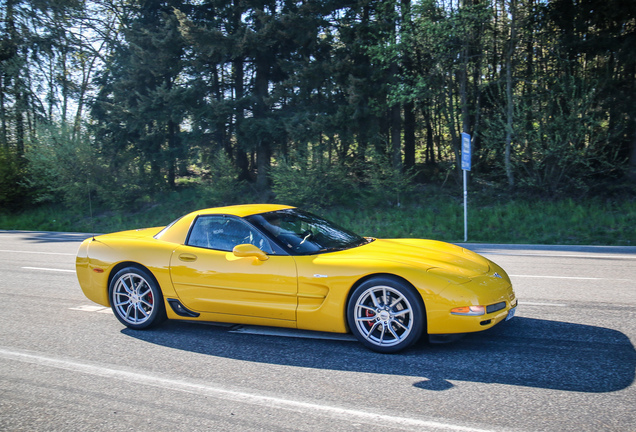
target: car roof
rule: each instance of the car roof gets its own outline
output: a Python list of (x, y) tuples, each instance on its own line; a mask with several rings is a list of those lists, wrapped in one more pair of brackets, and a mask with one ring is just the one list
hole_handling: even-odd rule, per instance
[(206, 215), (219, 214), (232, 215), (242, 217), (263, 213), (280, 210), (293, 208), (293, 207), (284, 205), (274, 204), (246, 204), (244, 205), (239, 205), (202, 209), (193, 213), (197, 215)]
[(177, 220), (162, 230), (156, 238), (168, 242), (180, 244), (184, 244), (188, 232), (193, 221), (199, 216), (212, 215), (230, 215), (240, 217), (244, 217), (257, 214), (293, 208), (290, 206), (274, 204), (248, 204), (244, 205), (240, 205), (203, 209), (196, 211), (190, 213)]

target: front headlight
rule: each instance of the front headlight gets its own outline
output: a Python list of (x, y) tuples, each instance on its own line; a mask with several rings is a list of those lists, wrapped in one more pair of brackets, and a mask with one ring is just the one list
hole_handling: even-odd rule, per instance
[(477, 306), (469, 306), (453, 308), (451, 311), (451, 314), (456, 315), (473, 316), (477, 316), (484, 315), (486, 310), (485, 306), (479, 305)]

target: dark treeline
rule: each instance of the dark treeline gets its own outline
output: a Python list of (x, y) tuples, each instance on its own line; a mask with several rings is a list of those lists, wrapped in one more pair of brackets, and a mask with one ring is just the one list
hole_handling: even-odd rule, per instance
[(415, 183), (441, 183), (459, 178), (460, 134), (467, 131), (473, 138), (473, 182), (552, 195), (593, 193), (612, 185), (632, 185), (636, 179), (636, 2), (629, 0), (318, 0), (307, 1), (265, 0), (0, 0), (0, 203), (13, 207), (35, 200), (83, 201), (87, 190), (108, 206), (125, 206), (144, 196), (194, 182), (206, 186), (214, 203), (229, 202), (248, 192), (254, 200), (272, 199), (328, 205), (347, 200), (362, 189), (397, 200)]

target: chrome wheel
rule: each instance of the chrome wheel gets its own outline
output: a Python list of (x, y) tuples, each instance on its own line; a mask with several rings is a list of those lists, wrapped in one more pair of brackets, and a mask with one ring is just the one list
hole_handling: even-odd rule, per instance
[(374, 350), (382, 352), (395, 352), (405, 348), (417, 340), (421, 335), (423, 324), (423, 312), (417, 297), (410, 288), (397, 281), (388, 279), (386, 280), (371, 280), (358, 287), (352, 296), (348, 311), (349, 324), (355, 336), (364, 344)]
[(111, 306), (117, 318), (125, 325), (131, 328), (140, 329), (148, 327), (155, 323), (163, 315), (162, 298), (161, 294), (152, 277), (140, 269), (131, 267), (119, 271), (113, 278), (110, 287)]

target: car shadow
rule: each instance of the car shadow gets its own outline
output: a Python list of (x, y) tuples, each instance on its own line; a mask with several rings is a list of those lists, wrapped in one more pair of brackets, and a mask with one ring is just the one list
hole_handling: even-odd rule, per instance
[(236, 360), (332, 370), (422, 377), (414, 386), (429, 391), (444, 391), (459, 385), (458, 381), (501, 384), (559, 390), (595, 393), (618, 391), (631, 385), (635, 379), (636, 352), (628, 337), (620, 332), (605, 328), (554, 321), (518, 317), (485, 332), (468, 335), (456, 342), (440, 345), (423, 342), (399, 354), (389, 355), (371, 352), (356, 342), (292, 338), (235, 333), (226, 328), (193, 323), (171, 321), (156, 329), (147, 331), (121, 330), (124, 334), (151, 343), (176, 349)]
[(0, 230), (0, 233), (6, 232), (16, 233), (21, 236), (23, 240), (32, 243), (40, 244), (45, 243), (73, 243), (78, 242), (80, 243), (87, 238), (91, 237), (94, 234), (84, 233), (54, 232), (40, 231), (6, 231)]

